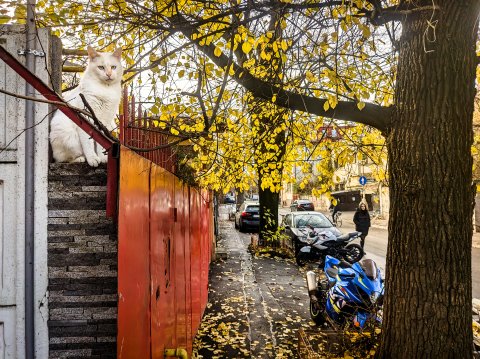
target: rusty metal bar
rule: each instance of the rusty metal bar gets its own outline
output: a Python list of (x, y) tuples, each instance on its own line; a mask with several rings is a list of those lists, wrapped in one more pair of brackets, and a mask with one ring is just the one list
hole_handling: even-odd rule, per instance
[[(128, 89), (124, 86), (123, 93), (122, 113), (120, 116), (120, 129), (119, 138), (122, 145), (135, 147), (142, 149), (154, 148), (161, 145), (168, 144), (168, 136), (156, 131), (151, 131), (159, 126), (148, 120), (147, 111), (142, 109), (142, 103), (136, 100), (134, 95), (128, 96)], [(162, 148), (150, 151), (140, 152), (139, 154), (173, 173), (175, 172), (175, 155), (171, 148)]]
[(97, 129), (85, 118), (79, 114), (73, 109), (54, 91), (34, 74), (30, 71), (4, 48), (0, 45), (0, 58), (18, 74), (34, 87), (42, 96), (51, 101), (65, 103), (65, 106), (56, 105), (60, 111), (61, 111), (98, 143), (107, 150), (111, 148), (113, 141), (105, 136)]
[(70, 55), (84, 57), (88, 56), (88, 54), (87, 50), (71, 49), (62, 48), (62, 54), (65, 55)]
[(110, 218), (116, 218), (117, 212), (118, 190), (119, 158), (120, 148), (119, 143), (114, 143), (108, 152), (107, 173), (107, 182), (106, 205), (106, 216)]
[(80, 72), (84, 72), (86, 68), (85, 66), (76, 65), (73, 65), (69, 66), (63, 66), (62, 69), (63, 72), (75, 73)]

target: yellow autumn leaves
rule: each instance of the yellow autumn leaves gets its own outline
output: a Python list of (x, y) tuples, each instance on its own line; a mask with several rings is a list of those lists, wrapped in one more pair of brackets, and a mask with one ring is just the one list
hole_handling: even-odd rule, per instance
[[(378, 168), (373, 172), (385, 180), (385, 155), (380, 134), (361, 127), (354, 131), (347, 122), (333, 123), (328, 119), (283, 110), (275, 105), (281, 98), (276, 91), (269, 93), (265, 102), (251, 106), (252, 97), (230, 80), (237, 68), (265, 82), (273, 81), (283, 89), (324, 99), (323, 111), (335, 110), (341, 101), (351, 101), (361, 110), (372, 100), (386, 104), (391, 103), (391, 74), (385, 71), (385, 64), (393, 60), (391, 54), (369, 57), (377, 48), (372, 38), (372, 26), (356, 17), (359, 8), (370, 5), (367, 1), (354, 1), (349, 5), (334, 6), (320, 10), (313, 7), (298, 11), (286, 11), (267, 26), (270, 10), (267, 3), (259, 12), (253, 11), (249, 14), (242, 1), (221, 0), (208, 3), (184, 0), (173, 2), (167, 0), (136, 2), (100, 0), (68, 2), (62, 0), (38, 1), (38, 9), (43, 25), (60, 26), (56, 29), (75, 46), (82, 47), (88, 44), (107, 49), (115, 43), (123, 46), (127, 70), (126, 80), (139, 99), (146, 102), (147, 115), (163, 130), (168, 130), (171, 135), (191, 137), (190, 146), (197, 156), (183, 159), (196, 171), (200, 184), (216, 189), (247, 188), (257, 185), (277, 193), (285, 182), (297, 182), (300, 187), (311, 188), (315, 195), (332, 189), (334, 172), (332, 163), (340, 166), (355, 162), (359, 153), (367, 152)], [(341, 141), (329, 139), (320, 140), (322, 128), (329, 126), (344, 132)], [(319, 19), (327, 23), (333, 19), (332, 28), (316, 28)], [(187, 24), (194, 24), (189, 34), (183, 34), (180, 29)], [(209, 47), (212, 58), (206, 58), (199, 47)], [(229, 57), (226, 67), (214, 62)]]

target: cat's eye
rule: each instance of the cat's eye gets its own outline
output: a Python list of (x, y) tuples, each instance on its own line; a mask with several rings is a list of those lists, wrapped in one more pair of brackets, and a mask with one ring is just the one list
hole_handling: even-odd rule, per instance
[(101, 70), (104, 70), (104, 66), (99, 66), (97, 67)]
[(115, 66), (111, 66), (111, 69), (114, 70), (115, 70), (117, 66), (113, 65)]

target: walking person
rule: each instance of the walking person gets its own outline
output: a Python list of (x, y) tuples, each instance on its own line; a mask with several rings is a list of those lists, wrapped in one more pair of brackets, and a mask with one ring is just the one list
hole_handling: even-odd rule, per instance
[(367, 206), (365, 202), (361, 202), (355, 213), (353, 218), (353, 222), (354, 222), (356, 227), (356, 231), (361, 232), (360, 238), (362, 239), (360, 245), (364, 250), (365, 239), (368, 234), (369, 229), (371, 224), (370, 217)]

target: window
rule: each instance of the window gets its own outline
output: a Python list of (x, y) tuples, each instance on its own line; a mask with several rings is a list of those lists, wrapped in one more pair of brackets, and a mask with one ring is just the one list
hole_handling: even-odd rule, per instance
[(324, 216), (320, 214), (314, 214), (316, 215), (310, 214), (303, 214), (301, 215), (297, 215), (295, 218), (295, 227), (298, 228), (307, 227), (305, 226), (310, 225), (315, 228), (328, 228), (332, 226), (329, 220)]
[(250, 212), (255, 212), (259, 211), (259, 205), (248, 205), (245, 210), (245, 211)]

